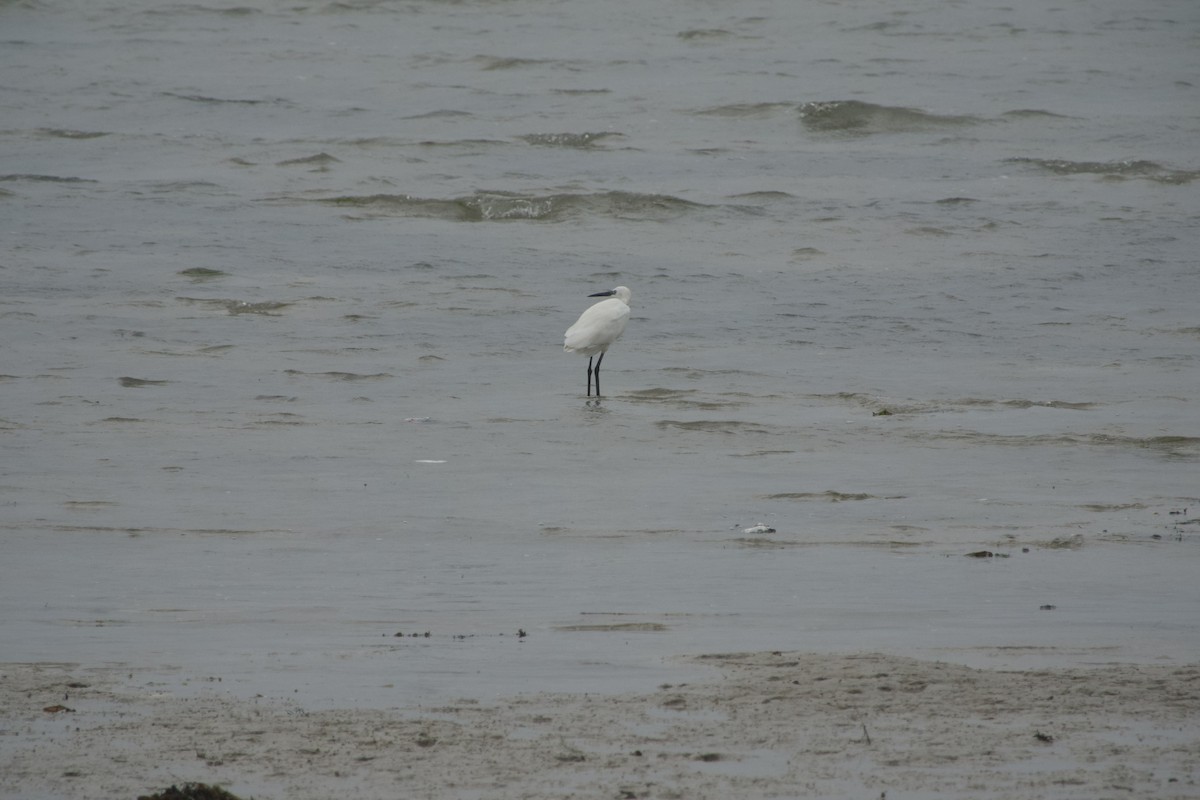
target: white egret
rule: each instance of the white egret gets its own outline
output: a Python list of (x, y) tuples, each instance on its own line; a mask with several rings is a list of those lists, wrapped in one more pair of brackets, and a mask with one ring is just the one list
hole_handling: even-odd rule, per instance
[[(610, 298), (596, 303), (586, 310), (565, 333), (564, 350), (581, 354), (589, 357), (588, 371), (588, 395), (590, 398), (593, 374), (595, 376), (596, 396), (600, 397), (599, 371), (602, 360), (609, 347), (621, 336), (631, 313), (629, 304), (632, 296), (631, 290), (624, 286), (619, 286), (614, 289), (589, 295), (591, 297), (605, 297)], [(592, 358), (596, 354), (600, 354), (593, 369)]]

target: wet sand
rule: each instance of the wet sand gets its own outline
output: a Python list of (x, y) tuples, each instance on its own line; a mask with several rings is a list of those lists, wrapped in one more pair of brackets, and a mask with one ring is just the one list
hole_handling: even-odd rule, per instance
[(652, 692), (620, 694), (530, 694), (487, 703), (467, 699), (419, 710), (393, 708), (310, 711), (299, 704), (261, 698), (245, 702), (219, 692), (189, 697), (132, 686), (121, 671), (80, 665), (6, 664), (0, 672), (6, 757), (2, 793), (9, 798), (131, 798), (192, 781), (216, 785), (245, 798), (703, 798), (852, 797), (1191, 798), (1200, 796), (1200, 665), (1101, 665), (1085, 668), (1003, 671), (877, 654), (850, 655), (761, 652), (702, 656), (688, 660), (715, 669), (711, 681), (662, 685)]

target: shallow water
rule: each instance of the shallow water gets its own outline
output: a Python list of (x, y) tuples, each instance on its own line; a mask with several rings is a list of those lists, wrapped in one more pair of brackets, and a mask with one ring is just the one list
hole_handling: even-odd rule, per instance
[[(1195, 265), (1198, 7), (1183, 0), (1126, 5), (1078, 0), (1040, 11), (975, 3), (583, 3), (575, 0), (398, 4), (366, 1), (310, 4), (3, 3), (1, 224), (8, 246), (0, 266), (2, 529), (0, 652), (4, 661), (126, 662), (153, 682), (302, 695), (311, 703), (413, 703), (543, 689), (607, 691), (681, 678), (674, 654), (747, 649), (879, 650), (998, 665), (1196, 658), (1200, 435), (1195, 408), (1200, 272)], [(634, 289), (631, 326), (605, 361), (604, 399), (585, 399), (584, 361), (561, 352), (561, 335), (597, 291), (621, 283)]]

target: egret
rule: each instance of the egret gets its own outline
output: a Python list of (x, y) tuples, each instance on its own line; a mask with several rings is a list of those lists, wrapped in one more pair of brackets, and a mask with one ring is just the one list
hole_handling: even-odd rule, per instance
[[(564, 351), (575, 352), (589, 357), (588, 370), (588, 395), (590, 398), (593, 374), (595, 376), (596, 396), (600, 397), (599, 371), (604, 355), (612, 344), (622, 335), (631, 312), (629, 304), (632, 296), (631, 290), (624, 286), (619, 286), (614, 289), (589, 295), (591, 297), (608, 297), (588, 308), (565, 333)], [(592, 361), (597, 352), (599, 356), (593, 369)]]

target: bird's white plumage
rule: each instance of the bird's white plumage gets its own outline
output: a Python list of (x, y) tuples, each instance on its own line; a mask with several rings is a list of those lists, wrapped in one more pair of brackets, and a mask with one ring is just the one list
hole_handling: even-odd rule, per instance
[(613, 296), (590, 306), (566, 332), (564, 342), (564, 350), (590, 357), (604, 352), (621, 336), (631, 313), (629, 304), (633, 293), (626, 287), (620, 286), (613, 290)]

